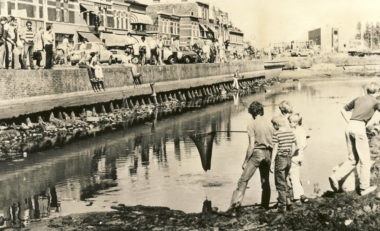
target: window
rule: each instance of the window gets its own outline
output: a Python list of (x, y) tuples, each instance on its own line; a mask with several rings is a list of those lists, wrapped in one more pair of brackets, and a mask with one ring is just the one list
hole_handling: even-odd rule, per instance
[(173, 22), (170, 22), (170, 33), (173, 34), (174, 34), (174, 29), (173, 26), (174, 28)]
[(43, 12), (43, 6), (39, 6), (39, 17), (41, 20), (44, 16), (43, 15), (44, 10)]
[(69, 23), (75, 23), (75, 12), (71, 11), (69, 11)]
[(12, 15), (12, 10), (16, 9), (15, 8), (15, 3), (8, 2), (8, 14), (11, 15)]
[(107, 16), (107, 27), (109, 27), (113, 28), (114, 26), (114, 17), (110, 16)]
[(48, 20), (51, 21), (56, 21), (56, 9), (52, 8), (48, 8)]

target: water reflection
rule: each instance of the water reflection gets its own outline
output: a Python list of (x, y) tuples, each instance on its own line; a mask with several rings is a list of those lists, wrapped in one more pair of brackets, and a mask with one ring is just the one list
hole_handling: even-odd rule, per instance
[[(345, 157), (344, 147), (345, 143), (340, 126), (344, 127), (344, 123), (340, 118), (339, 111), (341, 107), (340, 102), (348, 102), (361, 91), (359, 83), (317, 83), (304, 86), (298, 91), (268, 95), (260, 94), (242, 98), (235, 96), (235, 100), (161, 120), (158, 113), (151, 122), (135, 127), (128, 127), (123, 130), (70, 144), (63, 148), (34, 154), (20, 162), (0, 162), (0, 199), (1, 215), (9, 226), (19, 226), (31, 220), (44, 217), (109, 209), (113, 202), (134, 205), (138, 204), (164, 206), (191, 212), (202, 212), (202, 203), (207, 198), (217, 207), (224, 210), (228, 205), (231, 194), (241, 173), (241, 164), (244, 158), (248, 140), (245, 135), (231, 132), (238, 130), (246, 130), (246, 122), (249, 118), (246, 108), (252, 100), (264, 101), (265, 111), (270, 116), (277, 113), (277, 103), (283, 100), (288, 100), (294, 104), (294, 108), (303, 115), (305, 125), (311, 137), (305, 156), (305, 166), (301, 177), (306, 193), (314, 193), (313, 185), (318, 183), (322, 192), (328, 186), (327, 177), (330, 172), (319, 169), (331, 169)], [(189, 136), (192, 134), (215, 134), (212, 152), (201, 149), (206, 155), (200, 155), (197, 146)], [(250, 204), (258, 202), (260, 197), (254, 185), (259, 185), (259, 179), (254, 178), (246, 194), (245, 202)], [(216, 131), (227, 131), (222, 133), (210, 133)], [(332, 98), (338, 96), (342, 98)]]

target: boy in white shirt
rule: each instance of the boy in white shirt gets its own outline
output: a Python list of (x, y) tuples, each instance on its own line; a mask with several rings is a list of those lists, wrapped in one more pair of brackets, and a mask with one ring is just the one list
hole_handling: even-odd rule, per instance
[(289, 116), (289, 120), (290, 126), (293, 130), (294, 134), (296, 138), (297, 147), (295, 151), (291, 160), (291, 167), (289, 173), (289, 177), (293, 190), (293, 201), (300, 201), (304, 203), (308, 202), (308, 198), (304, 196), (304, 191), (301, 184), (300, 177), (300, 170), (303, 160), (303, 156), (304, 150), (307, 146), (306, 139), (306, 134), (305, 130), (302, 126), (302, 118), (298, 112)]

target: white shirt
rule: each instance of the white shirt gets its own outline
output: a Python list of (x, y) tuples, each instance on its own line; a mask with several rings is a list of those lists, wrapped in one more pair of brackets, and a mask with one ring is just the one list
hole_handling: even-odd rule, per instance
[(294, 133), (296, 138), (297, 146), (297, 150), (298, 148), (301, 152), (302, 151), (306, 148), (307, 144), (306, 139), (306, 133), (305, 129), (301, 126), (298, 126), (298, 124), (294, 130)]
[(101, 79), (101, 81), (104, 77), (102, 67), (98, 64), (96, 64), (94, 70), (95, 68), (95, 74), (96, 78)]
[(43, 37), (44, 43), (45, 45), (49, 44), (53, 44), (54, 38), (54, 33), (53, 35), (52, 31), (46, 31), (45, 33), (44, 31)]

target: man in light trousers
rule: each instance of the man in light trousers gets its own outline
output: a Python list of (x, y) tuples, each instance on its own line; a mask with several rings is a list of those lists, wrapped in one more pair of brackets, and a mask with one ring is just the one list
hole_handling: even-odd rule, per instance
[[(340, 189), (342, 181), (356, 166), (358, 173), (360, 186), (359, 195), (366, 195), (376, 190), (377, 186), (370, 186), (370, 173), (372, 162), (370, 156), (370, 152), (368, 140), (366, 133), (366, 127), (376, 111), (380, 111), (380, 104), (376, 98), (376, 95), (379, 88), (379, 85), (375, 83), (370, 83), (366, 88), (367, 95), (355, 99), (345, 106), (341, 111), (344, 118), (348, 124), (345, 134), (348, 152), (348, 158), (329, 178), (331, 188), (336, 192)], [(350, 118), (347, 112), (352, 111), (351, 117)]]

